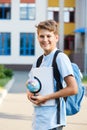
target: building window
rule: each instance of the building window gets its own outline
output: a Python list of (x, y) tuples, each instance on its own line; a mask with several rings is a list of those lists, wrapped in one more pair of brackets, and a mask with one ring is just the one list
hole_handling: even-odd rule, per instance
[(27, 0), (23, 1), (21, 1), (20, 6), (20, 19), (23, 20), (35, 20), (36, 13), (35, 2), (36, 1), (28, 1), (27, 3)]
[[(73, 8), (65, 7), (64, 10), (64, 22), (68, 23), (73, 22), (75, 22), (75, 9)], [(53, 19), (57, 22), (59, 22), (59, 13), (60, 9), (57, 7), (49, 7), (48, 10), (48, 19)]]
[(10, 33), (0, 33), (0, 55), (10, 55), (11, 53), (11, 38)]
[(75, 22), (75, 18), (74, 14), (76, 14), (74, 12), (70, 12), (70, 22)]
[(48, 14), (48, 19), (52, 19), (56, 21), (57, 22), (59, 22), (59, 12), (57, 11), (49, 11)]
[(65, 37), (64, 40), (64, 49), (67, 50), (74, 50), (74, 43), (75, 45), (74, 36), (73, 35), (69, 35)]
[(34, 55), (35, 55), (35, 34), (33, 33), (21, 33), (20, 36), (20, 55), (21, 55), (25, 56), (23, 55), (27, 56), (25, 55), (31, 55), (29, 56)]
[(59, 12), (58, 11), (54, 11), (53, 16), (54, 16), (54, 20), (57, 22), (59, 22)]
[(59, 8), (57, 7), (48, 7), (48, 19), (52, 19), (56, 21), (57, 22), (59, 22)]
[(73, 22), (75, 22), (75, 17), (74, 14), (75, 16), (75, 12), (74, 8), (64, 8), (64, 22), (68, 23)]
[(1, 2), (0, 3), (0, 19), (11, 19), (11, 5), (10, 0), (7, 2), (9, 3), (3, 2), (5, 3)]

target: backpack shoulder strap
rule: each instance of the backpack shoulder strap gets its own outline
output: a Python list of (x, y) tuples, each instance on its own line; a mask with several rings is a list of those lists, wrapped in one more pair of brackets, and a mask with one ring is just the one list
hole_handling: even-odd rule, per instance
[(58, 88), (59, 86), (58, 90), (63, 88), (61, 82), (60, 78), (60, 74), (58, 68), (56, 61), (56, 59), (57, 55), (62, 51), (58, 50), (57, 50), (54, 55), (53, 62), (52, 61), (53, 73), (54, 77), (57, 83)]
[[(57, 86), (59, 86), (57, 87), (58, 89), (62, 89), (63, 88), (61, 83), (61, 80), (60, 80), (60, 74), (57, 66), (56, 59), (57, 56), (61, 52), (60, 50), (57, 50), (54, 55), (54, 57), (53, 57), (52, 67), (53, 67), (53, 74), (55, 79), (57, 83)], [(40, 56), (37, 60), (37, 62), (36, 62), (36, 67), (39, 67), (41, 63), (43, 58), (43, 55)], [(59, 88), (58, 87), (59, 87)]]
[[(61, 82), (60, 78), (60, 74), (58, 68), (56, 61), (56, 59), (57, 55), (62, 51), (58, 50), (57, 50), (54, 55), (53, 62), (52, 61), (53, 73), (54, 77), (56, 81), (56, 85), (57, 91), (58, 91), (63, 88)], [(57, 106), (57, 123), (61, 124), (60, 123), (60, 108), (61, 110), (60, 106), (60, 102), (59, 97), (57, 100), (56, 98)]]
[(39, 67), (42, 61), (43, 57), (43, 55), (42, 55), (37, 59), (36, 66), (37, 67)]

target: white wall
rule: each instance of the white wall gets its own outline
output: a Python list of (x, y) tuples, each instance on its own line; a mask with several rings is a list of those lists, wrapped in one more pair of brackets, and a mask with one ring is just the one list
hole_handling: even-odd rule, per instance
[(35, 56), (20, 56), (19, 52), (20, 48), (19, 49), (20, 45), (20, 32), (36, 32), (36, 30), (35, 25), (39, 23), (39, 22), (47, 19), (47, 11), (46, 13), (47, 9), (47, 0), (36, 0), (36, 19), (35, 21), (27, 20), (20, 20), (20, 0), (12, 0), (12, 11), (11, 18), (13, 19), (9, 20), (0, 20), (0, 32), (10, 32), (11, 34), (11, 55), (9, 56), (0, 56), (0, 64), (32, 64), (37, 56), (41, 55), (42, 51), (39, 46), (39, 44), (37, 40), (37, 36), (36, 34), (35, 45)]

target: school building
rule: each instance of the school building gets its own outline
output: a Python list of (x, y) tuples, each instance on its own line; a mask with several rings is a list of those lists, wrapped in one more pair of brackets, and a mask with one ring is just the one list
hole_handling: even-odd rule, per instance
[(78, 65), (80, 65), (81, 70), (84, 71), (84, 63), (85, 65), (85, 69), (87, 67), (86, 63), (87, 61), (84, 62), (84, 52), (87, 53), (86, 40), (87, 39), (86, 35), (87, 29), (86, 31), (87, 24), (86, 26), (87, 17), (86, 13), (87, 9), (87, 1), (85, 0), (34, 0), (0, 0), (0, 64), (3, 64), (14, 69), (28, 69), (30, 64), (31, 66), (34, 61), (35, 61), (36, 57), (37, 57), (42, 54), (42, 51), (37, 40), (37, 37), (35, 25), (36, 25), (41, 21), (48, 19), (52, 19), (56, 20), (59, 24), (59, 30), (60, 40), (58, 45), (60, 49), (64, 51), (71, 59), (73, 61), (77, 62)]

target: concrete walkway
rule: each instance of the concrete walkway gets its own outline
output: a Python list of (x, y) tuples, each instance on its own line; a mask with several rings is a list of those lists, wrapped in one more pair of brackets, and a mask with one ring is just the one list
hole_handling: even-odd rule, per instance
[(28, 100), (26, 96), (26, 90), (25, 83), (28, 77), (27, 78), (28, 73), (19, 71), (15, 72), (15, 77), (14, 75), (15, 81), (5, 97), (3, 101), (0, 105), (0, 130), (31, 130), (32, 116), (32, 112), (33, 110), (32, 105)]
[[(14, 73), (14, 75), (15, 81), (10, 89), (4, 99), (0, 105), (0, 130), (32, 130), (32, 117), (33, 109), (32, 105), (28, 100), (26, 96), (26, 88), (25, 83), (27, 78), (28, 78), (27, 74), (29, 73), (25, 72), (18, 71)], [(77, 114), (74, 116), (67, 117), (67, 126), (62, 130), (87, 130), (87, 97), (85, 97), (83, 101), (81, 111)]]
[(62, 130), (87, 130), (87, 97), (84, 97), (81, 109), (79, 113), (75, 115), (71, 116), (68, 116), (67, 119), (67, 126)]

